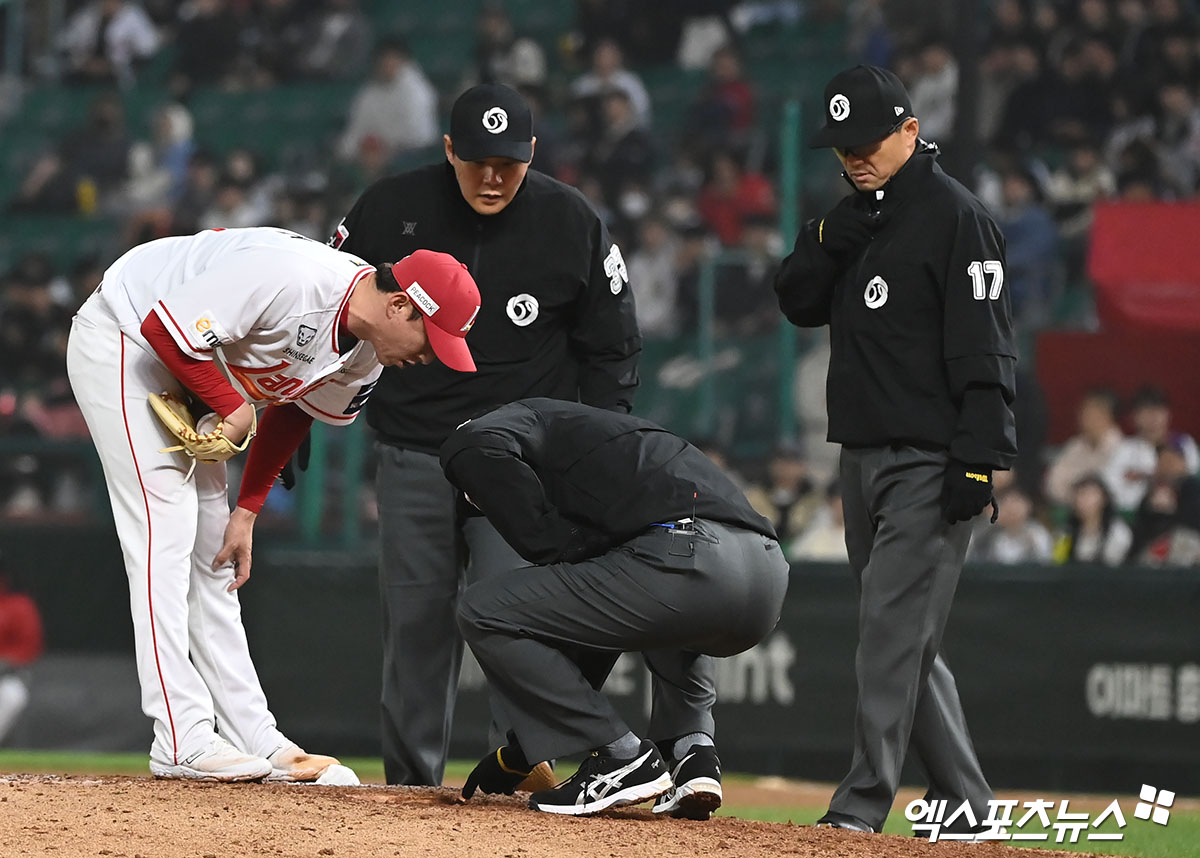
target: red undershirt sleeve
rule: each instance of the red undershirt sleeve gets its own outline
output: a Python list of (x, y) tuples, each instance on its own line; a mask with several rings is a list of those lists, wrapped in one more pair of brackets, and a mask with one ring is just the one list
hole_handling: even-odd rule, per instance
[(283, 467), (299, 446), (312, 425), (313, 418), (294, 403), (267, 406), (259, 420), (257, 434), (248, 454), (240, 488), (237, 506), (257, 514), (261, 509), (271, 488)]
[(213, 361), (197, 359), (185, 354), (168, 331), (157, 314), (151, 313), (145, 317), (140, 329), (143, 336), (175, 377), (223, 418), (227, 417), (246, 401), (225, 377)]

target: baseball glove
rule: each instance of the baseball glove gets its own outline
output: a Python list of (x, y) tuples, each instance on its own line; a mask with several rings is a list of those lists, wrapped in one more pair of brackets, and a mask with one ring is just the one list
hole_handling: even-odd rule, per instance
[(201, 462), (210, 463), (222, 462), (245, 450), (256, 431), (256, 417), (241, 445), (233, 443), (223, 432), (223, 422), (218, 422), (212, 431), (199, 432), (186, 404), (168, 391), (161, 394), (149, 394), (149, 402), (155, 414), (166, 428), (180, 443), (175, 446), (164, 448), (159, 452), (170, 452), (181, 451)]

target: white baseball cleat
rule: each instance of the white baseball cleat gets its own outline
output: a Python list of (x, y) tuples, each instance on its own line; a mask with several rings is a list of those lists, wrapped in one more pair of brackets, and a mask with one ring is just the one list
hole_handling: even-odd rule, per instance
[(294, 743), (287, 743), (266, 757), (273, 769), (267, 778), (267, 782), (307, 782), (316, 781), (329, 767), (340, 765), (339, 759), (330, 756), (309, 754)]
[(224, 739), (217, 735), (203, 749), (178, 760), (176, 764), (162, 763), (151, 757), (149, 765), (150, 771), (156, 778), (171, 779), (190, 779), (210, 781), (233, 782), (260, 780), (272, 773), (272, 765), (267, 759), (246, 754), (237, 749)]

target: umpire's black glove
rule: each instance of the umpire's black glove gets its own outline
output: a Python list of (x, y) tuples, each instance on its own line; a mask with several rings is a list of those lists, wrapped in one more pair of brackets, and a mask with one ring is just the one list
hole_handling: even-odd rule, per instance
[(990, 503), (993, 507), (992, 522), (996, 521), (998, 510), (993, 494), (992, 473), (990, 466), (970, 465), (952, 459), (948, 465), (945, 475), (941, 501), (944, 519), (951, 524), (972, 519), (976, 516)]
[(520, 748), (512, 745), (506, 745), (483, 757), (470, 773), (462, 790), (462, 797), (469, 800), (477, 789), (486, 794), (499, 794), (512, 795), (519, 784), (529, 776), (533, 768), (528, 762)]
[(844, 203), (838, 205), (816, 224), (815, 231), (820, 246), (831, 256), (841, 261), (857, 256), (870, 241), (872, 236), (882, 223), (880, 217)]

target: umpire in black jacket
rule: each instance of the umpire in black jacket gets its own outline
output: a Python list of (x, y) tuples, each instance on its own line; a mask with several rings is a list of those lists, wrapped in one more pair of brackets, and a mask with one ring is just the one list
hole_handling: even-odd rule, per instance
[(382, 742), (388, 784), (439, 785), (443, 776), (462, 652), (454, 615), (461, 582), (514, 566), (520, 559), (483, 518), (463, 519), (437, 461), (437, 450), (456, 425), (483, 408), (529, 396), (550, 396), (628, 413), (638, 381), (637, 362), (641, 347), (625, 263), (596, 212), (578, 191), (528, 167), (536, 146), (528, 104), (509, 87), (483, 84), (462, 94), (452, 107), (450, 133), (444, 140), (446, 161), (380, 180), (361, 194), (330, 242), (378, 266), (424, 247), (449, 253), (467, 265), (480, 288), (482, 306), (470, 335), (477, 372), (457, 373), (438, 363), (385, 371), (366, 407), (368, 423), (377, 432), (381, 596), (383, 607)]
[(853, 762), (820, 824), (879, 832), (892, 805), (910, 742), (929, 780), (929, 800), (946, 799), (953, 810), (968, 801), (980, 824), (992, 794), (976, 758), (952, 675), (939, 650), (970, 536), (971, 520), (992, 501), (992, 470), (1010, 467), (1016, 452), (1013, 412), (1015, 360), (1002, 235), (980, 201), (936, 165), (936, 147), (922, 141), (906, 90), (892, 72), (862, 65), (835, 76), (825, 90), (826, 118), (812, 145), (834, 149), (854, 190), (823, 218), (806, 224), (775, 280), (781, 309), (790, 321), (805, 328), (830, 324), (832, 349), (827, 385), (830, 441), (842, 443), (840, 475), (849, 558), (859, 592), (858, 701)]
[[(460, 601), (458, 624), (510, 720), (515, 742), (477, 767), (465, 794), (477, 783), (486, 791), (513, 791), (495, 761), (511, 768), (594, 749), (577, 776), (556, 789), (533, 794), (531, 806), (557, 813), (586, 813), (654, 797), (674, 775), (678, 796), (667, 795), (654, 809), (691, 815), (686, 805), (694, 799), (702, 817), (720, 802), (720, 772), (712, 752), (713, 656), (728, 656), (751, 648), (777, 624), (789, 570), (769, 522), (753, 510), (740, 490), (698, 449), (649, 421), (573, 403), (539, 398), (515, 402), (463, 425), (445, 442), (440, 457), (448, 479), (463, 491), (532, 567), (511, 569), (470, 585)], [(633, 735), (599, 690), (616, 657), (623, 651), (642, 651), (657, 681), (648, 733), (664, 753)]]

